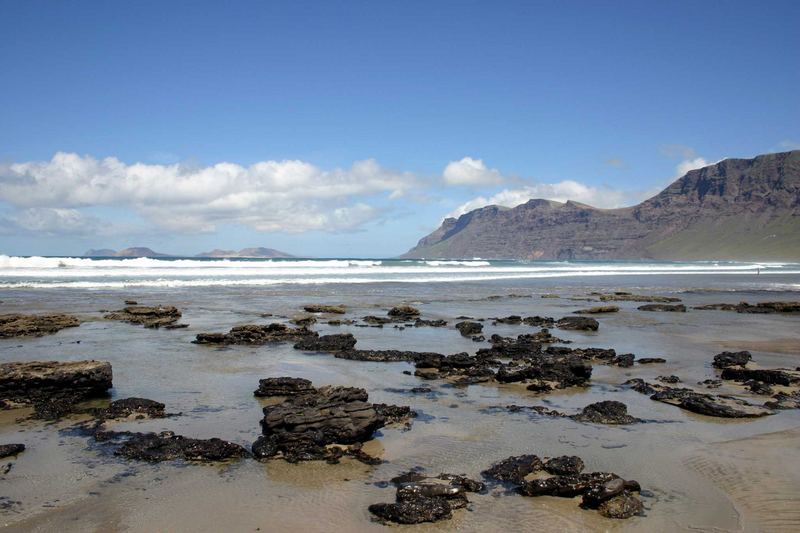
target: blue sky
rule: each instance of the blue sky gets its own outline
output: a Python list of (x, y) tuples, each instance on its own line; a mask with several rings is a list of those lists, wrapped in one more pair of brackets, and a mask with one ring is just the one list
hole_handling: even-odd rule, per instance
[(604, 207), (634, 204), (675, 178), (681, 171), (725, 158), (800, 148), (800, 2), (533, 2), (89, 2), (0, 1), (0, 254), (81, 254), (86, 248), (140, 245), (175, 254), (192, 254), (213, 248), (272, 247), (308, 256), (390, 256), (404, 252), (448, 215), (491, 202), (513, 205), (531, 196), (572, 199)]

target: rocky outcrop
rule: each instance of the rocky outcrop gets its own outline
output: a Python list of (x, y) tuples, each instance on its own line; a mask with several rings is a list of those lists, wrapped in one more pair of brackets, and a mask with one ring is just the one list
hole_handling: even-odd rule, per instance
[(255, 396), (264, 397), (287, 396), (295, 396), (310, 393), (315, 390), (311, 381), (303, 378), (285, 377), (273, 377), (259, 380), (259, 387), (254, 393)]
[(452, 518), (452, 510), (466, 507), (469, 503), (467, 492), (480, 492), (484, 490), (484, 484), (459, 475), (441, 474), (436, 477), (430, 477), (415, 471), (412, 471), (392, 479), (391, 483), (396, 487), (395, 502), (370, 505), (368, 509), (382, 523), (413, 524), (438, 521)]
[(671, 305), (667, 304), (647, 304), (638, 307), (637, 309), (641, 311), (658, 312), (686, 312), (686, 306), (682, 304)]
[(473, 210), (457, 218), (446, 218), (437, 230), (420, 240), (403, 258), (499, 258), (577, 260), (636, 259), (722, 259), (783, 260), (800, 259), (800, 150), (759, 156), (753, 159), (727, 159), (716, 164), (688, 172), (657, 195), (635, 206), (617, 209), (601, 209), (571, 201), (563, 203), (535, 198), (514, 208), (490, 206)]
[(723, 352), (714, 356), (712, 364), (715, 368), (724, 369), (733, 366), (745, 366), (752, 358), (750, 351), (741, 351), (739, 352)]
[(741, 313), (755, 314), (796, 313), (800, 313), (800, 302), (796, 301), (788, 301), (784, 302), (776, 301), (771, 302), (761, 302), (752, 304), (743, 301), (738, 304), (721, 303), (713, 304), (707, 304), (693, 307), (697, 310), (711, 310), (734, 311)]
[[(350, 455), (365, 462), (376, 462), (375, 458), (368, 456), (361, 451), (361, 443), (372, 439), (374, 432), (388, 423), (401, 421), (404, 415), (412, 416), (411, 410), (400, 407), (368, 403), (368, 393), (362, 388), (325, 386), (305, 392), (300, 392), (288, 398), (282, 403), (263, 408), (264, 416), (261, 422), (263, 435), (253, 445), (252, 452), (257, 459), (280, 457), (290, 462), (309, 460), (325, 460), (334, 464), (344, 455)], [(291, 389), (305, 388), (305, 383), (295, 382)], [(288, 378), (281, 378), (288, 389)]]
[(731, 396), (710, 394), (697, 392), (687, 388), (673, 388), (657, 384), (647, 383), (638, 378), (625, 382), (635, 390), (644, 394), (649, 394), (651, 399), (676, 406), (692, 412), (708, 416), (726, 418), (755, 418), (775, 414), (771, 409), (753, 404)]
[(35, 315), (9, 314), (0, 315), (0, 338), (31, 336), (41, 336), (55, 333), (65, 328), (76, 327), (80, 325), (80, 321), (76, 316), (65, 314)]
[(597, 331), (599, 327), (598, 321), (592, 318), (579, 316), (577, 317), (569, 316), (561, 319), (556, 322), (556, 326), (561, 329), (570, 330)]
[(0, 405), (4, 408), (33, 405), (36, 417), (47, 419), (55, 419), (70, 412), (76, 403), (89, 398), (104, 396), (112, 386), (112, 369), (110, 363), (90, 360), (69, 362), (21, 362), (0, 364)]
[(228, 333), (203, 333), (197, 334), (194, 343), (199, 344), (240, 345), (259, 345), (276, 342), (298, 341), (310, 337), (316, 337), (316, 333), (304, 327), (295, 328), (279, 323), (272, 323), (267, 325), (258, 325), (252, 324), (233, 327)]
[(140, 420), (166, 417), (165, 404), (153, 400), (142, 398), (133, 397), (112, 401), (108, 407), (103, 409), (96, 409), (94, 413), (97, 419), (101, 421), (110, 420)]
[(343, 305), (310, 304), (309, 304), (304, 306), (304, 310), (309, 313), (339, 314), (346, 314), (346, 307)]
[(131, 459), (150, 462), (157, 462), (177, 460), (181, 459), (194, 462), (216, 462), (245, 457), (249, 455), (246, 449), (237, 444), (222, 440), (218, 438), (202, 439), (187, 438), (169, 431), (158, 433), (144, 433), (105, 431), (99, 431), (94, 435), (99, 442), (108, 442), (118, 446), (114, 453), (119, 456)]
[(123, 321), (135, 324), (140, 324), (148, 328), (158, 328), (163, 327), (168, 329), (185, 326), (175, 324), (182, 316), (180, 311), (175, 306), (143, 306), (133, 305), (105, 315), (104, 318), (108, 320), (116, 320)]
[(613, 425), (628, 425), (642, 421), (628, 414), (626, 405), (618, 401), (608, 400), (590, 404), (583, 408), (581, 412), (570, 417), (573, 419), (582, 422), (595, 423)]
[(1, 459), (16, 455), (23, 452), (26, 449), (24, 444), (13, 443), (15, 444), (0, 444), (0, 459)]
[(577, 314), (601, 314), (614, 313), (619, 312), (619, 307), (614, 305), (607, 306), (598, 306), (592, 307), (585, 309), (578, 310), (573, 313)]

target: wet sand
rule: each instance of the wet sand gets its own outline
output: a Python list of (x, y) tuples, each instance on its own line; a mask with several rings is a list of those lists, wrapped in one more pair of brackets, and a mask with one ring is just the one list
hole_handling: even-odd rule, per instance
[[(11, 470), (0, 477), (1, 521), (10, 531), (216, 531), (379, 531), (387, 527), (374, 522), (366, 508), (372, 503), (393, 501), (394, 490), (375, 485), (415, 466), (432, 473), (463, 473), (479, 480), (481, 470), (511, 455), (535, 453), (541, 456), (581, 455), (589, 471), (610, 471), (642, 483), (646, 516), (614, 521), (578, 507), (579, 499), (527, 498), (496, 488), (485, 494), (470, 494), (471, 510), (456, 510), (452, 520), (405, 529), (424, 531), (478, 530), (623, 531), (749, 531), (796, 530), (800, 525), (796, 495), (800, 486), (795, 442), (800, 434), (800, 412), (793, 410), (754, 420), (725, 420), (693, 414), (619, 386), (629, 378), (677, 374), (688, 387), (719, 374), (709, 363), (719, 351), (749, 349), (761, 367), (797, 366), (800, 359), (792, 349), (800, 317), (691, 310), (686, 313), (649, 313), (636, 310), (637, 302), (616, 302), (621, 312), (596, 316), (601, 326), (597, 333), (553, 330), (557, 336), (574, 341), (571, 347), (605, 347), (646, 357), (665, 357), (668, 363), (624, 368), (595, 364), (590, 387), (536, 395), (516, 386), (485, 384), (456, 387), (403, 374), (412, 364), (350, 361), (296, 351), (289, 345), (211, 347), (190, 344), (197, 332), (226, 331), (235, 324), (272, 322), (261, 314), (293, 316), (307, 303), (342, 303), (348, 306), (347, 318), (381, 313), (399, 302), (418, 306), (424, 318), (449, 320), (448, 328), (374, 328), (313, 326), (320, 333), (353, 332), (360, 348), (394, 348), (451, 353), (489, 346), (463, 337), (453, 327), (455, 316), (491, 317), (515, 314), (561, 317), (595, 303), (569, 300), (595, 290), (618, 289), (679, 296), (687, 306), (730, 301), (799, 300), (798, 293), (677, 292), (668, 285), (631, 289), (614, 279), (614, 286), (558, 286), (475, 284), (453, 292), (453, 285), (402, 287), (339, 287), (332, 289), (106, 291), (5, 292), (2, 312), (70, 311), (92, 319), (79, 326), (46, 337), (0, 340), (1, 361), (102, 359), (114, 365), (113, 398), (139, 396), (164, 402), (174, 418), (114, 424), (114, 428), (138, 431), (171, 430), (190, 437), (219, 437), (248, 446), (259, 436), (262, 401), (252, 396), (260, 378), (283, 375), (310, 378), (315, 385), (334, 384), (365, 387), (372, 401), (408, 405), (422, 414), (409, 429), (385, 427), (372, 444), (385, 462), (372, 467), (345, 458), (341, 464), (240, 461), (224, 465), (148, 464), (124, 460), (70, 428), (78, 417), (51, 423), (20, 419), (29, 413), (24, 410), (0, 412), (0, 442), (23, 442), (28, 449), (11, 462)], [(542, 405), (571, 414), (591, 402), (609, 399), (625, 402), (631, 415), (648, 420), (645, 424), (615, 427), (492, 409), (509, 404)], [(100, 309), (118, 309), (127, 297), (145, 304), (171, 304), (181, 308), (188, 329), (168, 331), (100, 320)], [(484, 332), (511, 336), (535, 332), (539, 328), (485, 323)], [(729, 383), (710, 392), (736, 394), (759, 404), (763, 399)], [(405, 394), (387, 390), (429, 386), (439, 394)], [(487, 299), (494, 294), (524, 293), (535, 297)], [(539, 293), (561, 293), (561, 299), (541, 299)]]

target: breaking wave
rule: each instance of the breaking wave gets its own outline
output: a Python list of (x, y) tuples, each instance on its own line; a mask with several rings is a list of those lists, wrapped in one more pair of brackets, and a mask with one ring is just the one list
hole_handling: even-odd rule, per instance
[(64, 257), (24, 257), (0, 255), (0, 288), (84, 288), (89, 289), (141, 287), (267, 286), (288, 284), (409, 283), (480, 282), (478, 281), (570, 277), (674, 275), (690, 274), (704, 275), (800, 274), (800, 264), (789, 263), (697, 262), (549, 262), (462, 260), (328, 259), (227, 259), (149, 258), (99, 259)]

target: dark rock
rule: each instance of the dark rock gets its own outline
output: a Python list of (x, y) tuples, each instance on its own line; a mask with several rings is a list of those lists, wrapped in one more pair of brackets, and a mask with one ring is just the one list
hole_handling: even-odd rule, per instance
[(581, 506), (588, 508), (596, 509), (604, 502), (621, 494), (625, 491), (625, 481), (621, 478), (615, 478), (603, 483), (592, 486), (583, 494)]
[(622, 519), (626, 519), (634, 516), (643, 514), (644, 510), (643, 504), (639, 498), (625, 490), (623, 493), (602, 503), (598, 508), (599, 513), (607, 518)]
[(722, 369), (734, 366), (745, 366), (752, 358), (750, 351), (740, 351), (738, 352), (723, 352), (714, 356), (712, 365), (716, 368)]
[(268, 325), (245, 325), (233, 327), (227, 334), (221, 333), (199, 333), (193, 342), (197, 344), (252, 345), (259, 345), (274, 342), (298, 341), (311, 336), (317, 336), (317, 333), (311, 331), (304, 327), (292, 328), (282, 323), (273, 323)]
[(642, 358), (635, 360), (639, 364), (649, 364), (666, 363), (666, 359), (654, 357), (655, 358)]
[(693, 309), (698, 310), (713, 310), (736, 311), (737, 306), (733, 304), (720, 303), (718, 304), (709, 304), (694, 306)]
[(382, 521), (404, 524), (415, 524), (452, 518), (452, 510), (466, 507), (469, 502), (466, 495), (467, 492), (476, 492), (484, 490), (484, 484), (459, 475), (441, 474), (434, 478), (413, 471), (391, 479), (396, 488), (396, 503), (384, 503), (371, 505), (368, 510)]
[(387, 312), (388, 316), (393, 317), (405, 319), (409, 319), (417, 317), (421, 314), (418, 308), (406, 305), (401, 306), (396, 306), (392, 308)]
[(156, 401), (142, 398), (131, 397), (114, 401), (105, 409), (99, 409), (95, 411), (95, 416), (101, 420), (110, 419), (118, 419), (133, 418), (137, 419), (154, 418), (162, 418), (166, 416), (164, 404)]
[(748, 418), (759, 417), (774, 414), (771, 410), (728, 396), (699, 393), (689, 389), (650, 385), (651, 389), (656, 391), (650, 399), (674, 405), (693, 412), (709, 416), (729, 418)]
[(592, 423), (623, 425), (640, 422), (642, 421), (628, 414), (626, 405), (621, 402), (608, 400), (594, 403), (588, 405), (578, 414), (570, 417), (576, 421)]
[(554, 496), (571, 498), (577, 496), (582, 495), (592, 487), (598, 485), (602, 485), (620, 476), (610, 473), (594, 472), (596, 473), (581, 474), (566, 476), (555, 476), (547, 478), (539, 478), (523, 482), (518, 489), (519, 493), (525, 496)]
[(674, 305), (664, 304), (647, 304), (638, 307), (637, 309), (641, 311), (660, 312), (686, 312), (686, 306), (681, 304)]
[(314, 392), (315, 388), (312, 385), (311, 381), (302, 378), (286, 377), (272, 377), (259, 380), (259, 387), (254, 393), (255, 396), (263, 397), (286, 396), (294, 396)]
[(299, 315), (290, 319), (289, 322), (297, 326), (306, 327), (313, 325), (317, 322), (317, 318), (312, 315)]
[(0, 404), (7, 408), (16, 406), (34, 405), (35, 417), (46, 419), (56, 419), (72, 411), (74, 404), (89, 398), (105, 396), (107, 392), (112, 386), (112, 371), (110, 363), (90, 360), (69, 362), (25, 362), (0, 364)]
[(125, 300), (124, 303), (126, 306), (137, 305), (138, 305), (138, 302), (134, 300)]
[(346, 307), (343, 305), (336, 305), (314, 304), (308, 304), (310, 305), (305, 305), (303, 309), (307, 312), (312, 313), (339, 314), (346, 314)]
[(407, 406), (400, 406), (388, 404), (373, 404), (373, 407), (378, 414), (384, 418), (386, 424), (407, 423), (409, 422), (411, 418), (415, 417), (417, 413)]
[(598, 331), (599, 325), (598, 321), (592, 318), (586, 317), (574, 317), (570, 316), (559, 319), (556, 324), (558, 328), (568, 330)]
[(535, 455), (521, 455), (523, 456), (510, 457), (492, 465), (492, 467), (482, 472), (482, 476), (487, 479), (506, 483), (521, 484), (526, 476), (543, 469), (543, 464), (540, 458)]
[(739, 313), (760, 314), (785, 313), (796, 313), (800, 312), (800, 302), (777, 302), (763, 302), (752, 304), (745, 302), (741, 302), (738, 304), (730, 304), (724, 303), (703, 305), (694, 307), (694, 309), (703, 310), (714, 310), (735, 311)]
[(357, 342), (356, 338), (349, 332), (344, 334), (334, 334), (319, 336), (320, 337), (310, 336), (306, 337), (294, 345), (294, 348), (299, 350), (321, 352), (339, 352), (353, 349)]
[(676, 302), (680, 302), (681, 298), (649, 295), (638, 295), (625, 292), (619, 292), (619, 293), (599, 295), (600, 301), (622, 301), (645, 302), (667, 303)]
[(494, 325), (499, 324), (518, 325), (522, 323), (522, 317), (518, 315), (509, 315), (511, 316), (495, 318), (494, 321)]
[(380, 362), (394, 362), (409, 361), (413, 362), (417, 361), (444, 358), (444, 355), (432, 352), (421, 352), (394, 350), (348, 350), (341, 352), (334, 352), (334, 356), (338, 358), (350, 360)]
[(762, 395), (774, 395), (774, 390), (769, 385), (757, 380), (749, 380), (742, 383), (747, 387), (749, 391), (755, 394)]
[(25, 449), (25, 444), (0, 444), (0, 458), (4, 458), (22, 453)]
[(772, 396), (772, 401), (765, 402), (764, 407), (777, 410), (794, 409), (800, 409), (800, 392), (796, 391), (790, 393), (780, 392)]
[(554, 319), (550, 317), (531, 316), (523, 319), (523, 324), (534, 327), (553, 327), (555, 323)]
[(360, 443), (370, 440), (376, 430), (402, 416), (410, 415), (411, 411), (398, 406), (374, 405), (367, 402), (368, 396), (366, 390), (358, 388), (325, 386), (290, 398), (278, 405), (267, 406), (263, 409), (264, 417), (261, 422), (264, 438), (258, 440), (253, 453), (261, 459), (280, 455), (289, 462), (323, 459), (329, 462), (337, 462), (342, 455), (349, 454), (360, 460), (374, 460), (361, 451)]
[(585, 309), (580, 310), (573, 312), (576, 314), (598, 314), (615, 313), (619, 311), (619, 307), (614, 305), (610, 305), (608, 306), (597, 306)]
[(104, 315), (104, 319), (124, 321), (135, 324), (140, 324), (148, 328), (157, 328), (172, 325), (181, 318), (181, 313), (175, 306), (128, 306), (120, 310)]
[(584, 468), (584, 463), (580, 457), (574, 456), (560, 456), (545, 461), (543, 466), (544, 470), (553, 475), (566, 476), (575, 475), (579, 474)]
[(752, 369), (737, 367), (728, 367), (723, 369), (720, 377), (724, 380), (745, 381), (754, 380), (773, 385), (789, 386), (800, 383), (800, 371), (788, 369)]
[(483, 329), (483, 325), (477, 322), (465, 321), (461, 321), (454, 326), (458, 329), (462, 336), (468, 337), (480, 334)]
[(176, 435), (172, 432), (167, 431), (156, 434), (152, 433), (106, 432), (99, 434), (100, 440), (123, 440), (122, 444), (114, 453), (125, 458), (154, 462), (168, 461), (178, 459), (201, 462), (212, 462), (244, 457), (248, 455), (247, 451), (240, 445), (216, 438), (206, 439), (195, 439)]
[(635, 358), (634, 354), (620, 354), (609, 361), (609, 363), (621, 367), (633, 367)]
[(394, 321), (390, 318), (382, 317), (371, 315), (365, 316), (362, 319), (365, 323), (374, 326), (379, 326), (381, 327), (386, 324), (392, 323)]
[(369, 512), (376, 516), (380, 521), (402, 524), (415, 524), (427, 522), (434, 522), (452, 518), (452, 508), (445, 498), (433, 498), (417, 497), (401, 500), (395, 503), (383, 503), (373, 504), (368, 507)]
[(740, 313), (768, 314), (777, 313), (800, 313), (800, 301), (786, 302), (775, 301), (773, 302), (761, 302), (754, 304), (743, 302), (736, 306), (736, 311)]
[(0, 338), (18, 337), (25, 336), (42, 336), (46, 334), (52, 334), (69, 327), (76, 327), (80, 325), (80, 320), (75, 316), (64, 314), (40, 315), (5, 314), (0, 316)]
[(682, 382), (681, 381), (681, 380), (678, 376), (672, 375), (668, 375), (670, 376), (659, 376), (655, 379), (664, 383), (668, 383), (673, 384)]
[(443, 327), (447, 326), (447, 321), (443, 320), (425, 320), (417, 318), (414, 323), (414, 327)]
[(722, 386), (722, 380), (714, 379), (707, 379), (701, 382), (698, 382), (698, 385), (703, 385), (707, 388), (711, 389), (714, 388), (718, 388)]
[(501, 366), (495, 376), (496, 380), (504, 383), (521, 381), (532, 382), (527, 389), (537, 391), (546, 391), (574, 386), (582, 386), (587, 384), (591, 376), (592, 367), (580, 358), (567, 356), (563, 358), (547, 357), (532, 358), (515, 367)]
[(653, 394), (657, 391), (653, 386), (649, 384), (640, 378), (635, 378), (627, 381), (622, 385), (628, 386), (637, 392), (644, 394)]

